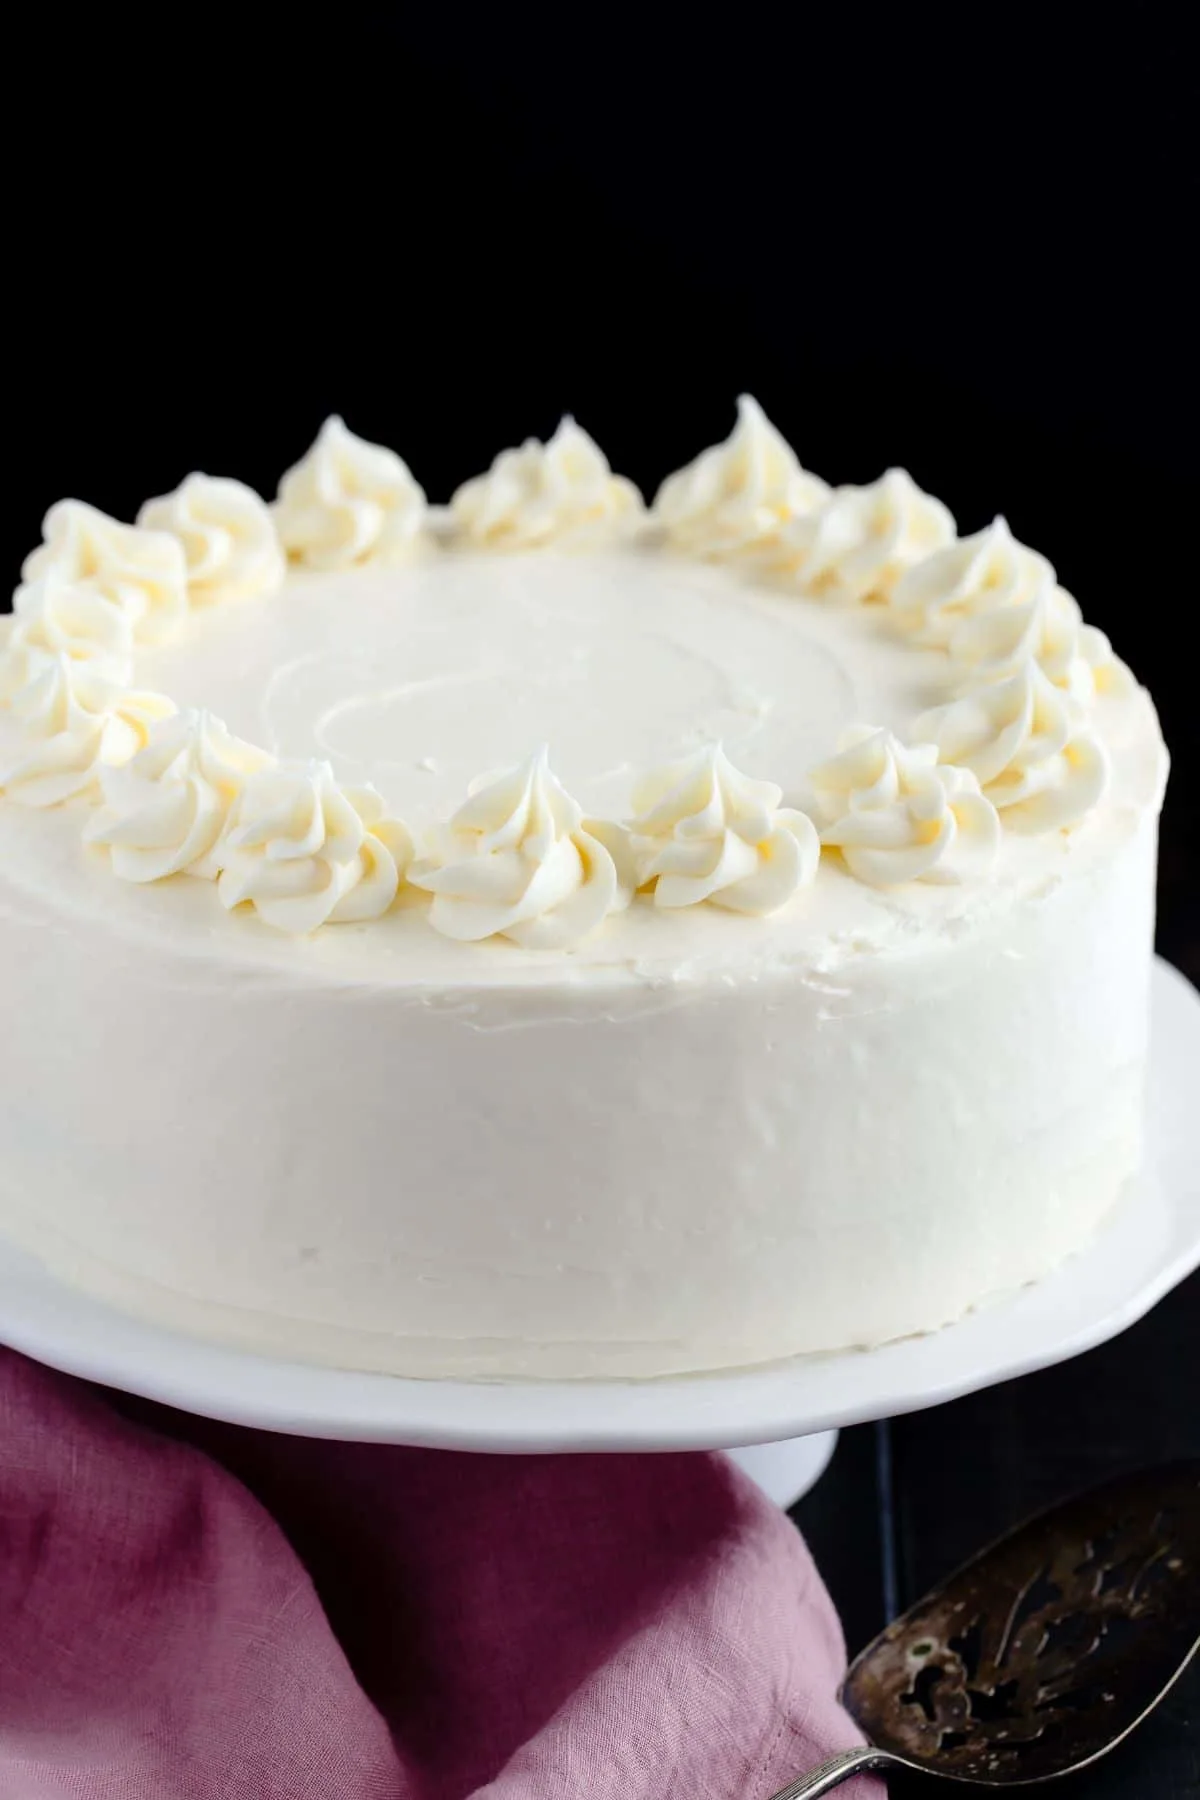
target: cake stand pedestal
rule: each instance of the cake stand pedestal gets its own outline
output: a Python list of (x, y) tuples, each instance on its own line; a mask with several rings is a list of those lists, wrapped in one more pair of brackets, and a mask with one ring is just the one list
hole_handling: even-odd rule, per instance
[(738, 1449), (742, 1465), (774, 1499), (789, 1505), (818, 1478), (830, 1458), (837, 1428), (931, 1406), (1072, 1357), (1120, 1333), (1200, 1264), (1200, 1111), (1195, 1104), (1200, 1055), (1200, 997), (1178, 973), (1160, 963), (1154, 970), (1146, 1159), (1131, 1192), (1087, 1246), (1048, 1279), (988, 1304), (943, 1331), (863, 1351), (801, 1358), (757, 1369), (638, 1382), (476, 1382), (417, 1380), (311, 1366), (203, 1343), (118, 1313), (59, 1282), (39, 1262), (0, 1238), (0, 1340), (55, 1368), (191, 1412), (249, 1426), (316, 1437), (501, 1453)]
[(826, 1470), (836, 1448), (838, 1433), (835, 1429), (774, 1443), (730, 1449), (727, 1454), (771, 1500), (787, 1509), (810, 1491)]

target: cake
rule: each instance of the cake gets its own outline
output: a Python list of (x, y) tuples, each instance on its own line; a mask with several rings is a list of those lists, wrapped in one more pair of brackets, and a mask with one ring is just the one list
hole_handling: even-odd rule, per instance
[(269, 504), (239, 482), (196, 474), (124, 525), (75, 500), (53, 506), (0, 635), (0, 1231), (109, 1304), (207, 1339), (339, 1366), (431, 1377), (648, 1377), (751, 1365), (926, 1333), (1057, 1267), (1117, 1204), (1139, 1164), (1159, 809), (1167, 762), (1151, 700), (1039, 555), (997, 520), (968, 534), (900, 469), (864, 487), (825, 485), (746, 397), (731, 436), (667, 479), (650, 507), (574, 422), (510, 452), (434, 508), (405, 461), (330, 419)]

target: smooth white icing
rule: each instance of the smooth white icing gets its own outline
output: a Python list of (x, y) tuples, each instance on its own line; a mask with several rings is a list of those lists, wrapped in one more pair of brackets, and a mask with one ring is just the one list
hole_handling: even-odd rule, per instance
[[(418, 910), (300, 939), (213, 914), (206, 883), (126, 884), (80, 864), (51, 815), (0, 807), (0, 982), (19, 1031), (0, 1035), (0, 1081), (9, 1100), (0, 1223), (91, 1289), (180, 1329), (318, 1361), (428, 1375), (640, 1376), (752, 1362), (932, 1329), (988, 1295), (1044, 1273), (1094, 1229), (1137, 1164), (1154, 871), (1152, 713), (1131, 701), (1129, 787), (1098, 829), (1009, 842), (1027, 875), (960, 887), (869, 888), (825, 861), (802, 903), (759, 921), (700, 905), (664, 916), (640, 899), (567, 957), (494, 940), (472, 946), (441, 939)], [(180, 1121), (203, 1119), (181, 1154)]]
[(450, 544), (403, 568), (291, 574), (283, 596), (260, 607), (209, 609), (193, 616), (185, 640), (140, 656), (138, 676), (189, 706), (209, 707), (240, 736), (284, 757), (322, 756), (346, 784), (374, 782), (415, 830), (448, 821), (479, 772), (522, 765), (540, 741), (549, 743), (554, 770), (588, 817), (628, 818), (637, 776), (721, 740), (731, 761), (753, 778), (775, 780), (789, 796), (852, 718), (875, 715), (898, 729), (945, 690), (946, 658), (889, 635), (874, 611), (820, 607), (748, 578), (741, 568), (712, 567), (637, 546), (559, 555), (554, 548), (495, 556)]
[(144, 503), (138, 514), (139, 526), (168, 533), (180, 540), (186, 560), (189, 601), (199, 605), (243, 599), (264, 598), (279, 589), (286, 572), (286, 561), (269, 508), (254, 491), (238, 481), (192, 473), (172, 494)]
[(802, 469), (794, 453), (751, 396), (739, 397), (737, 423), (728, 441), (711, 448), (663, 483), (654, 501), (654, 513), (672, 541), (692, 554), (715, 558), (748, 553), (760, 561), (789, 560), (786, 532), (792, 522), (822, 506), (830, 495), (826, 483)]
[(782, 534), (782, 561), (795, 570), (807, 594), (852, 602), (886, 598), (905, 569), (955, 539), (954, 518), (941, 502), (921, 491), (903, 469), (891, 469), (875, 483), (863, 487), (847, 486), (836, 489), (818, 509), (790, 522)]
[(368, 443), (352, 434), (338, 416), (327, 419), (306, 456), (282, 477), (273, 513), (279, 538), (289, 557), (314, 569), (342, 569), (368, 562), (393, 563), (406, 561), (418, 547), (426, 520), (426, 497), (401, 458), (389, 449)]
[(851, 874), (875, 887), (887, 887), (909, 881), (952, 883), (986, 879), (994, 868), (1000, 847), (1000, 823), (994, 805), (982, 794), (976, 776), (965, 768), (938, 766), (938, 751), (934, 744), (902, 745), (889, 730), (858, 724), (844, 734), (837, 753), (810, 772), (811, 813), (820, 826), (820, 843), (839, 851)]
[(463, 484), (454, 494), (450, 510), (467, 537), (491, 549), (522, 549), (553, 542), (562, 547), (588, 547), (631, 527), (644, 509), (640, 493), (630, 481), (614, 475), (598, 445), (568, 416), (544, 445), (535, 439), (499, 454), (488, 472)]
[(733, 911), (764, 915), (776, 911), (815, 878), (820, 852), (816, 831), (806, 815), (781, 806), (782, 790), (772, 782), (750, 780), (735, 769), (719, 744), (681, 763), (675, 763), (642, 778), (633, 792), (632, 846), (639, 886), (652, 887), (655, 906), (675, 909), (708, 901)]
[(499, 935), (531, 948), (573, 948), (593, 933), (609, 914), (628, 904), (631, 890), (617, 864), (625, 860), (612, 827), (589, 828), (581, 809), (550, 771), (547, 748), (542, 748), (524, 765), (472, 784), (468, 797), (446, 828), (429, 833), (421, 860), (409, 869), (409, 883), (433, 895), (430, 921), (445, 937), (469, 942)]

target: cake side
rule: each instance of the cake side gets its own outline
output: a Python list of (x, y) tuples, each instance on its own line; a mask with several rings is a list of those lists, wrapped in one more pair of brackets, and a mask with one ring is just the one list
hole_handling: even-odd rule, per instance
[[(0, 881), (5, 992), (26, 1029), (6, 1035), (0, 1058), (8, 1121), (0, 1181), (0, 1221), (71, 1278), (126, 1307), (218, 1338), (313, 1359), (421, 1375), (647, 1375), (751, 1363), (936, 1328), (988, 1295), (1042, 1275), (1085, 1240), (1137, 1166), (1153, 910), (1156, 795), (1108, 820), (1101, 841), (1064, 855), (1061, 870), (975, 915), (867, 914), (859, 888), (837, 869), (821, 870), (820, 897), (839, 930), (814, 939), (810, 920), (747, 966), (734, 919), (716, 919), (669, 971), (647, 963), (641, 919), (621, 920), (605, 960), (567, 972), (548, 955), (500, 977), (409, 983), (333, 967), (251, 963), (195, 923), (185, 954), (141, 925), (53, 912)], [(424, 922), (397, 916), (387, 930), (403, 940)]]

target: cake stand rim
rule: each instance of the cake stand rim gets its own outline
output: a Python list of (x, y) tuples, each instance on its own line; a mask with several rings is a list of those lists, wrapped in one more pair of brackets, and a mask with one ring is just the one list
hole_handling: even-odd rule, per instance
[[(1157, 958), (1153, 972), (1146, 1165), (1129, 1196), (1087, 1245), (1044, 1280), (982, 1307), (939, 1331), (872, 1349), (806, 1357), (754, 1368), (644, 1380), (492, 1381), (403, 1377), (329, 1368), (203, 1342), (124, 1315), (60, 1282), (35, 1258), (0, 1236), (0, 1342), (51, 1367), (127, 1393), (225, 1422), (310, 1437), (505, 1454), (717, 1449), (775, 1442), (934, 1406), (1068, 1359), (1121, 1334), (1200, 1265), (1200, 1123), (1188, 1111), (1184, 1063), (1200, 1056), (1200, 993), (1173, 967)], [(1157, 1250), (1141, 1244), (1143, 1220), (1159, 1234)], [(1103, 1305), (1088, 1302), (1098, 1279)]]

